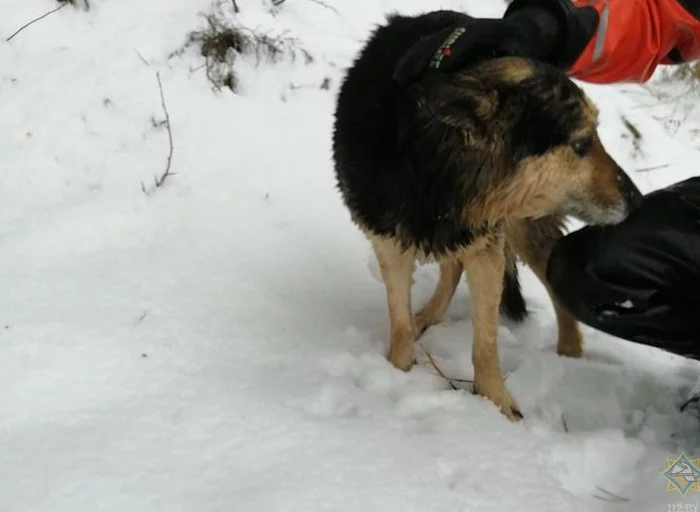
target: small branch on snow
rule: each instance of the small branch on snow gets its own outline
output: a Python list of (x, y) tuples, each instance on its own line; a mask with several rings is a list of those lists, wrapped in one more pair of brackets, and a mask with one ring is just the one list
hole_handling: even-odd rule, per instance
[(7, 43), (23, 30), (31, 25), (52, 14), (66, 7), (67, 3), (63, 3), (58, 7), (46, 13), (39, 17), (34, 19), (22, 26), (5, 40)]
[[(79, 0), (57, 0), (61, 3), (70, 4), (76, 6), (76, 2)], [(90, 5), (89, 0), (83, 0), (83, 3), (86, 11), (90, 11)]]
[(214, 87), (218, 92), (222, 91), (221, 87), (218, 85), (214, 79), (211, 74), (211, 70), (212, 68), (210, 63), (209, 56), (206, 56), (205, 63), (205, 73), (208, 80)]
[(171, 165), (174, 148), (170, 119), (165, 100), (159, 72), (157, 72), (156, 75), (159, 87), (162, 108), (163, 108), (166, 120), (166, 126), (168, 134), (169, 146), (169, 153), (167, 159), (166, 169), (164, 173), (160, 178), (161, 179), (156, 178), (155, 183), (156, 187), (160, 187), (168, 176), (171, 175)]
[(695, 403), (696, 404), (700, 402), (700, 395), (695, 395), (693, 396), (687, 400), (680, 406), (679, 411), (682, 412), (691, 404)]
[(431, 364), (441, 377), (445, 379), (453, 390), (457, 390), (458, 389), (454, 384), (441, 370), (437, 365), (432, 356), (423, 345), (422, 343), (418, 343), (428, 358)]
[(240, 11), (240, 10), (237, 4), (236, 0), (232, 0), (233, 7), (234, 13), (239, 13)]
[[(174, 146), (170, 118), (166, 104), (159, 72), (156, 72), (156, 76), (158, 83), (162, 107), (165, 115), (165, 119), (164, 123), (167, 129), (169, 145), (169, 152), (167, 157), (166, 168), (164, 172), (160, 177), (154, 176), (154, 180), (155, 188), (160, 188), (169, 176), (174, 175), (171, 171), (172, 158), (174, 150)], [(143, 181), (141, 184), (141, 188), (144, 193), (148, 195)]]
[(451, 377), (448, 379), (452, 382), (466, 383), (474, 385), (474, 381), (469, 379), (463, 379)]
[(594, 498), (605, 501), (616, 502), (627, 502), (631, 500), (625, 497), (622, 497), (604, 489), (599, 486), (596, 486), (597, 489), (606, 495), (606, 496), (593, 495)]
[(310, 0), (313, 2), (325, 8), (333, 11), (337, 14), (341, 14), (340, 13), (335, 7), (328, 4), (322, 0)]
[(139, 59), (148, 67), (150, 67), (150, 64), (137, 49), (134, 49), (135, 52)]
[(660, 165), (654, 166), (638, 169), (635, 170), (635, 172), (648, 172), (664, 168), (669, 167), (670, 164), (662, 164)]
[(140, 316), (135, 322), (135, 325), (137, 325), (141, 324), (148, 314), (148, 309), (146, 309)]

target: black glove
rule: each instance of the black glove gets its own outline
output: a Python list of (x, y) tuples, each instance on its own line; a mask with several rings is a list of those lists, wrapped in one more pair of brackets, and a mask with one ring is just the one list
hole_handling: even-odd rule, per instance
[(648, 194), (640, 207), (632, 211), (628, 219), (614, 226), (589, 226), (565, 236), (555, 247), (548, 263), (547, 278), (560, 304), (583, 323), (614, 336), (663, 349), (681, 355), (700, 359), (700, 177), (694, 177)]
[(502, 19), (485, 19), (471, 18), (464, 22), (451, 26), (417, 42), (402, 57), (395, 68), (394, 79), (399, 85), (403, 86), (413, 81), (429, 68), (450, 72), (481, 59), (504, 56), (517, 56), (545, 61), (562, 68), (569, 67), (583, 50), (595, 31), (598, 20), (597, 11), (591, 7), (576, 8), (567, 0), (515, 0), (508, 8)]

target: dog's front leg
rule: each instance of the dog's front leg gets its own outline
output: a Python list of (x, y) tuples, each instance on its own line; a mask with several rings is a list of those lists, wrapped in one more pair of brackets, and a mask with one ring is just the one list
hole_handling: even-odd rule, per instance
[(583, 353), (583, 338), (577, 320), (560, 306), (546, 277), (546, 269), (550, 254), (555, 244), (563, 235), (560, 218), (549, 216), (536, 220), (525, 220), (510, 224), (508, 231), (508, 237), (515, 250), (523, 260), (530, 267), (546, 289), (553, 304), (557, 320), (558, 330), (558, 342), (557, 351), (559, 355), (577, 358), (581, 357)]
[(476, 240), (471, 246), (463, 251), (461, 258), (472, 298), (474, 338), (472, 357), (474, 369), (474, 388), (476, 392), (495, 403), (509, 419), (514, 420), (522, 417), (515, 402), (506, 388), (500, 367), (497, 343), (497, 333), (499, 317), (499, 309), (503, 284), (505, 264), (505, 235), (501, 233)]

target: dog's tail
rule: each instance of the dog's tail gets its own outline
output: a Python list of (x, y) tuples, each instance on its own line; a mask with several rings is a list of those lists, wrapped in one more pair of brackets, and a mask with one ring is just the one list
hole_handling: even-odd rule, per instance
[(517, 266), (514, 261), (508, 262), (504, 276), (504, 283), (500, 307), (501, 314), (507, 318), (516, 322), (521, 322), (527, 317), (528, 313), (525, 300), (522, 294), (519, 279)]

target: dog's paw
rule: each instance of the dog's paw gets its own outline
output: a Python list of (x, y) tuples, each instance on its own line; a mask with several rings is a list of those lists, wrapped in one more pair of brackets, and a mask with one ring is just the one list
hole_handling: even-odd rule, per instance
[(478, 383), (475, 380), (474, 389), (474, 393), (484, 397), (494, 403), (509, 420), (513, 421), (517, 421), (523, 418), (518, 406), (506, 388), (502, 380), (499, 384), (498, 380), (492, 380), (491, 382), (485, 381)]
[(557, 355), (574, 358), (581, 358), (583, 355), (583, 337), (576, 323), (569, 325), (565, 325), (565, 327), (560, 329), (557, 347)]
[(390, 351), (389, 349), (388, 359), (393, 366), (403, 371), (407, 371), (414, 365), (414, 344), (416, 339), (415, 330), (412, 325), (408, 327), (395, 329), (392, 333)]
[(557, 353), (559, 356), (575, 358), (581, 358), (583, 355), (583, 349), (582, 344), (578, 343), (560, 343), (557, 348)]
[(414, 351), (413, 346), (397, 345), (392, 345), (388, 357), (389, 362), (396, 368), (403, 371), (407, 371), (410, 370), (414, 363)]

